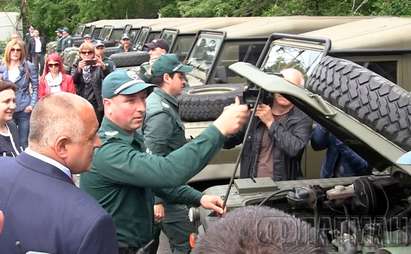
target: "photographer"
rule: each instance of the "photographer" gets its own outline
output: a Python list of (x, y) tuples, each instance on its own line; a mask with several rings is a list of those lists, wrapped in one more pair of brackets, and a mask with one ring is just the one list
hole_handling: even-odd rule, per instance
[(103, 117), (103, 105), (101, 95), (101, 91), (102, 81), (104, 78), (104, 74), (101, 68), (104, 64), (101, 59), (95, 57), (95, 49), (92, 43), (81, 43), (79, 50), (80, 54), (80, 58), (78, 62), (73, 65), (72, 72), (71, 74), (73, 78), (74, 82), (76, 86), (77, 94), (86, 99), (92, 104), (95, 110), (98, 119), (100, 123)]
[[(280, 94), (275, 94), (271, 105), (261, 104), (257, 107), (255, 116), (257, 117), (252, 125), (245, 143), (241, 161), (240, 178), (257, 177), (270, 177), (275, 181), (296, 179), (302, 177), (301, 167), (300, 163), (302, 154), (311, 134), (312, 120), (284, 97)], [(286, 80), (298, 86), (303, 86), (304, 82), (304, 78), (302, 73), (295, 69), (284, 69), (281, 73)], [(242, 142), (245, 134), (245, 130), (229, 138), (225, 142), (224, 148), (231, 149)]]

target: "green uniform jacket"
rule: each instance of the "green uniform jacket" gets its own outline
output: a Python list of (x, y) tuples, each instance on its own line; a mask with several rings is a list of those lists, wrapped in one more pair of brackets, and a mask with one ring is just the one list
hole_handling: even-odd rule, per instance
[(194, 199), (187, 199), (183, 189), (177, 187), (173, 193), (165, 193), (159, 188), (178, 186), (184, 183), (201, 170), (223, 145), (224, 137), (214, 125), (210, 125), (203, 133), (186, 145), (164, 157), (146, 153), (142, 136), (136, 132), (130, 135), (108, 120), (105, 117), (99, 130), (99, 136), (102, 142), (102, 146), (95, 150), (91, 170), (81, 175), (80, 188), (92, 195), (113, 218), (116, 227), (119, 246), (142, 247), (152, 239), (153, 212), (154, 198), (153, 190), (159, 196), (170, 201), (198, 205), (199, 196)]
[[(178, 113), (178, 104), (176, 99), (159, 88), (155, 88), (146, 101), (147, 109), (146, 115), (143, 127), (144, 141), (146, 146), (151, 153), (165, 156), (171, 152), (183, 146), (186, 142), (184, 126)], [(170, 205), (166, 205), (166, 216), (163, 220), (169, 222), (179, 221), (179, 219), (182, 215), (178, 206)], [(202, 196), (200, 192), (186, 185), (183, 185), (177, 188), (185, 189), (185, 193), (194, 197)], [(166, 192), (171, 192), (176, 191), (172, 188), (162, 190)], [(164, 202), (164, 203), (168, 204), (167, 200), (163, 201), (156, 199), (156, 203)], [(187, 217), (186, 213), (184, 216)]]

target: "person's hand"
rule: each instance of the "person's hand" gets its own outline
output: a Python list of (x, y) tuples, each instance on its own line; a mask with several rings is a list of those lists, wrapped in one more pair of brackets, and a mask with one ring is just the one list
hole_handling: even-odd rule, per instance
[(32, 112), (32, 106), (28, 105), (30, 106), (27, 106), (24, 110), (24, 112), (28, 113)]
[(274, 119), (271, 109), (271, 107), (265, 104), (259, 104), (257, 107), (255, 115), (266, 125), (268, 129), (270, 128), (272, 123), (273, 123)]
[(102, 60), (101, 57), (97, 56), (96, 58), (96, 62), (95, 66), (97, 66), (103, 69), (103, 71), (106, 67), (105, 64)]
[(154, 207), (154, 220), (157, 222), (161, 221), (164, 217), (165, 216), (165, 212), (164, 205), (160, 203), (159, 204), (155, 204)]
[(79, 71), (81, 71), (86, 65), (86, 61), (85, 60), (81, 60), (80, 62), (79, 60), (78, 67)]
[(4, 215), (2, 211), (0, 209), (0, 235), (1, 233), (3, 228), (4, 222)]
[(225, 136), (232, 135), (238, 132), (243, 126), (247, 121), (249, 117), (249, 110), (247, 105), (241, 105), (238, 97), (235, 98), (235, 103), (225, 107), (222, 113), (214, 122), (215, 127)]
[(206, 209), (210, 209), (221, 215), (225, 213), (225, 208), (223, 211), (223, 203), (224, 203), (221, 197), (213, 195), (203, 195), (200, 201), (201, 206)]

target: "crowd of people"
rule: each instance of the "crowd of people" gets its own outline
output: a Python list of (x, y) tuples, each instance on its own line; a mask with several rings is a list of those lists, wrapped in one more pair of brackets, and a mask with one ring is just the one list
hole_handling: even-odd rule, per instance
[[(178, 98), (186, 86), (186, 76), (193, 68), (181, 62), (175, 54), (168, 54), (169, 46), (165, 40), (156, 39), (145, 45), (151, 59), (135, 70), (117, 70), (110, 58), (104, 55), (105, 45), (100, 41), (92, 41), (89, 35), (84, 35), (84, 41), (79, 48), (79, 58), (73, 65), (70, 73), (66, 73), (60, 53), (73, 43), (67, 28), (58, 29), (58, 41), (57, 52), (45, 56), (45, 42), (36, 29), (31, 28), (25, 39), (14, 37), (7, 43), (0, 71), (0, 192), (0, 253), (25, 253), (29, 251), (39, 251), (51, 253), (135, 253), (143, 249), (147, 253), (156, 253), (160, 231), (167, 235), (173, 253), (190, 253), (189, 233), (197, 231), (188, 219), (188, 206), (201, 206), (224, 215), (223, 202), (220, 196), (206, 195), (185, 184), (191, 177), (200, 172), (221, 148), (233, 148), (245, 139), (240, 177), (270, 177), (277, 181), (303, 178), (300, 161), (309, 140), (315, 150), (328, 149), (321, 170), (321, 177), (360, 175), (370, 173), (367, 162), (318, 124), (314, 127), (311, 119), (280, 94), (274, 94), (269, 104), (259, 104), (247, 138), (243, 138), (251, 110), (237, 99), (207, 128), (195, 139), (187, 141), (184, 125), (178, 113)], [(235, 240), (211, 247), (213, 237), (204, 237), (196, 253), (232, 253), (236, 253)], [(285, 79), (296, 86), (304, 86), (304, 75), (296, 69), (285, 69), (280, 72)], [(121, 49), (127, 53), (133, 48), (127, 35), (121, 39)], [(269, 214), (273, 211), (251, 209), (245, 214)], [(72, 175), (81, 173), (79, 189), (75, 186)], [(225, 220), (233, 225), (238, 223), (229, 214)], [(229, 233), (230, 228), (218, 227), (213, 230)], [(309, 226), (298, 221), (304, 228)], [(256, 222), (250, 219), (250, 226)]]

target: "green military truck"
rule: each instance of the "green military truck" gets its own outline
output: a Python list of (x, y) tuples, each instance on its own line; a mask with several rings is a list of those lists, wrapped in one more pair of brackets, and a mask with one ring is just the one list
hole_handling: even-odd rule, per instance
[[(313, 224), (320, 235), (325, 239), (328, 253), (372, 253), (384, 249), (388, 253), (409, 253), (409, 214), (410, 208), (411, 166), (397, 163), (398, 159), (411, 148), (411, 110), (411, 96), (408, 91), (410, 82), (407, 66), (410, 66), (411, 19), (383, 17), (356, 21), (298, 36), (275, 34), (268, 40), (256, 67), (247, 63), (237, 63), (230, 66), (230, 70), (266, 91), (280, 93), (284, 95), (296, 105), (368, 161), (374, 172), (371, 176), (325, 179), (308, 179), (318, 178), (320, 158), (306, 151), (304, 162), (306, 179), (299, 180), (275, 182), (268, 178), (242, 179), (234, 180), (231, 188), (227, 185), (213, 186), (204, 193), (225, 197), (228, 210), (248, 205), (265, 205), (282, 210), (295, 216), (303, 218)], [(307, 78), (305, 88), (295, 87), (274, 74), (285, 67), (294, 67), (304, 72)], [(208, 226), (219, 219), (205, 209), (193, 209), (191, 213), (192, 220), (201, 225), (199, 230), (207, 230)], [(219, 171), (229, 171), (222, 166)], [(389, 80), (397, 81), (398, 85)], [(233, 170), (227, 174), (233, 175)]]

